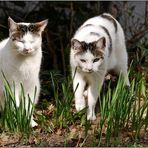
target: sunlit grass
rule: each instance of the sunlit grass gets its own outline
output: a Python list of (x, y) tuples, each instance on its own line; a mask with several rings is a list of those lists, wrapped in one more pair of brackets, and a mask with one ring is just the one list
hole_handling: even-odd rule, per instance
[(73, 98), (74, 98), (74, 93), (72, 91), (72, 80), (69, 79), (62, 83), (61, 86), (57, 85), (56, 81), (53, 77), (53, 75), (51, 72), (51, 77), (53, 89), (55, 102), (55, 109), (54, 116), (53, 114), (55, 121), (56, 119), (56, 124), (60, 126), (60, 128), (65, 127), (67, 127), (70, 123), (74, 123), (76, 119), (80, 117), (84, 112), (84, 110), (87, 110), (85, 109), (80, 112), (76, 113), (75, 113), (71, 110)]
[(105, 133), (106, 143), (109, 147), (111, 138), (118, 139), (118, 137), (121, 132), (121, 130), (125, 129), (130, 131), (133, 135), (132, 135), (134, 140), (137, 141), (140, 136), (140, 132), (143, 127), (147, 127), (148, 123), (147, 121), (148, 113), (148, 92), (146, 92), (146, 85), (142, 75), (141, 76), (141, 77), (133, 79), (131, 82), (131, 84), (130, 88), (126, 88), (124, 83), (120, 77), (119, 78), (116, 88), (115, 87), (112, 91), (109, 85), (107, 94), (103, 94), (103, 96), (100, 101), (100, 111), (101, 117), (99, 125), (99, 128), (97, 129), (100, 139), (99, 137), (100, 143), (101, 145), (102, 129), (105, 129)]
[[(96, 113), (99, 118), (96, 123), (93, 134), (92, 146), (117, 146), (121, 141), (121, 136), (122, 132), (130, 132), (132, 137), (132, 141), (135, 146), (141, 136), (141, 132), (145, 132), (148, 128), (148, 92), (147, 85), (145, 81), (143, 73), (139, 73), (135, 74), (131, 69), (130, 74), (130, 88), (126, 87), (125, 83), (120, 75), (116, 84), (112, 89), (112, 82), (109, 83), (107, 88), (101, 90), (101, 94), (98, 99), (99, 103), (96, 107), (99, 108), (99, 112)], [(72, 89), (72, 79), (68, 78), (61, 83), (54, 77), (53, 73), (50, 73), (53, 92), (54, 108), (52, 112), (50, 119), (41, 113), (40, 115), (36, 116), (40, 127), (44, 127), (49, 132), (54, 132), (55, 129), (67, 129), (67, 135), (65, 137), (65, 147), (68, 142), (66, 138), (68, 135), (68, 129), (70, 133), (70, 126), (72, 125), (81, 127), (84, 137), (84, 141), (76, 146), (85, 146), (85, 143), (90, 136), (88, 131), (90, 130), (92, 123), (89, 121), (87, 121), (87, 107), (80, 112), (76, 112), (74, 108), (74, 93)], [(23, 132), (27, 132), (31, 130), (30, 126), (30, 122), (33, 111), (34, 106), (30, 108), (32, 104), (30, 97), (26, 98), (22, 84), (20, 84), (22, 93), (20, 99), (20, 106), (18, 107), (16, 106), (15, 97), (15, 83), (12, 90), (11, 86), (5, 78), (5, 92), (6, 104), (4, 109), (2, 113), (2, 117), (0, 120), (0, 125), (4, 131)], [(29, 103), (28, 110), (25, 110), (25, 99), (30, 99)], [(31, 110), (31, 114), (27, 114), (29, 110)], [(52, 128), (50, 128), (50, 124), (52, 124)], [(36, 90), (34, 95), (35, 97)]]
[[(13, 87), (10, 87), (10, 85), (6, 78), (5, 77), (3, 73), (4, 79), (4, 84), (5, 88), (4, 92), (5, 100), (5, 104), (4, 108), (1, 113), (1, 117), (0, 122), (1, 128), (6, 131), (17, 132), (22, 132), (27, 133), (31, 130), (30, 123), (33, 112), (34, 107), (30, 97), (29, 94), (26, 98), (26, 94), (25, 96), (23, 85), (21, 83), (20, 86), (21, 90), (20, 103), (19, 107), (17, 107), (15, 97), (15, 83), (13, 83)], [(28, 107), (26, 110), (26, 99), (28, 99)], [(36, 89), (35, 87), (34, 98), (35, 98), (36, 93)]]
[[(102, 139), (105, 135), (105, 145), (108, 146), (113, 142), (113, 138), (116, 141), (120, 141), (119, 136), (123, 130), (127, 130), (127, 131), (132, 133), (133, 141), (137, 143), (140, 136), (141, 130), (146, 130), (148, 123), (148, 92), (146, 88), (146, 83), (142, 74), (138, 73), (136, 77), (131, 80), (131, 84), (129, 88), (125, 85), (125, 83), (120, 75), (117, 84), (113, 89), (109, 83), (107, 91), (102, 90), (102, 94), (99, 98), (99, 106), (97, 106), (100, 110), (100, 120), (98, 124), (96, 129), (94, 129), (94, 140), (97, 134), (97, 139), (93, 141), (92, 145), (101, 146), (102, 142)], [(92, 123), (86, 120), (86, 109), (76, 113), (70, 110), (73, 104), (73, 100), (74, 94), (72, 91), (72, 80), (68, 80), (61, 84), (62, 85), (57, 87), (54, 79), (51, 74), (52, 83), (54, 92), (55, 104), (56, 109), (54, 113), (54, 117), (59, 125), (61, 129), (63, 127), (68, 127), (68, 125), (80, 120), (80, 123), (84, 129), (85, 136), (88, 136), (88, 131)], [(119, 143), (117, 142), (115, 145)], [(79, 114), (79, 119), (78, 117)]]

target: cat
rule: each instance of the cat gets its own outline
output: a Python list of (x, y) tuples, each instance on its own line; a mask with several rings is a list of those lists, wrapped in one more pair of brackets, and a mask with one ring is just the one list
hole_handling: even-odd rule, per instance
[[(42, 41), (42, 33), (47, 25), (48, 24), (48, 20), (44, 20), (40, 22), (32, 23), (23, 23), (25, 22), (16, 23), (13, 19), (9, 17), (8, 19), (9, 33), (9, 37), (0, 42), (0, 71), (1, 69), (0, 78), (0, 102), (1, 108), (4, 108), (5, 102), (4, 91), (3, 72), (10, 85), (13, 91), (13, 81), (15, 84), (15, 92), (16, 106), (19, 107), (20, 103), (21, 88), (20, 83), (23, 85), (25, 94), (26, 94), (26, 100), (25, 105), (27, 111), (28, 109), (28, 100), (29, 102), (28, 95), (29, 95), (33, 104), (36, 104), (38, 101), (40, 90), (39, 72), (40, 70), (42, 55), (42, 51), (41, 47)], [(32, 116), (30, 124), (32, 127), (37, 126), (37, 123), (33, 120)], [(35, 86), (37, 88), (35, 100), (34, 99)]]
[[(70, 62), (72, 74), (73, 82), (73, 90), (75, 93), (75, 105), (77, 112), (85, 108), (87, 104), (88, 108), (87, 113), (87, 120), (96, 120), (95, 109), (96, 103), (99, 95), (99, 91), (103, 84), (105, 76), (108, 71), (113, 69), (117, 74), (121, 73), (125, 80), (127, 86), (131, 85), (128, 78), (128, 73), (127, 71), (128, 67), (127, 65), (128, 61), (128, 57), (126, 49), (124, 33), (122, 28), (118, 21), (109, 14), (108, 13), (104, 13), (100, 15), (89, 19), (81, 25), (74, 35), (71, 41)], [(87, 95), (87, 103), (85, 101)]]

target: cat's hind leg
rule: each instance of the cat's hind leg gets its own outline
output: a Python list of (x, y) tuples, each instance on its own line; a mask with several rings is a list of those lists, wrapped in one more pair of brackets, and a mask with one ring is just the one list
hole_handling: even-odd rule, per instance
[(26, 94), (25, 97), (25, 103), (26, 111), (28, 112), (29, 118), (31, 114), (31, 118), (30, 123), (31, 127), (34, 127), (39, 125), (34, 121), (33, 116), (34, 109), (34, 105), (37, 104), (39, 96), (40, 88), (40, 84), (38, 81), (35, 86), (30, 88), (31, 89), (26, 90), (25, 93)]
[(122, 63), (122, 64), (116, 66), (114, 70), (115, 70), (115, 71), (119, 76), (121, 73), (121, 77), (122, 76), (124, 80), (126, 85), (129, 86), (130, 86), (130, 81), (129, 80), (127, 67), (126, 63)]
[(126, 50), (125, 43), (121, 40), (119, 40), (118, 44), (116, 44), (115, 58), (114, 56), (115, 60), (116, 58), (116, 63), (114, 69), (114, 70), (118, 75), (122, 74), (120, 75), (123, 76), (123, 78), (127, 86), (130, 86), (130, 82), (128, 76), (128, 55)]
[[(15, 94), (15, 99), (16, 107), (19, 107), (20, 105), (20, 90), (18, 86), (16, 84), (15, 88), (15, 92), (14, 96)], [(12, 88), (12, 87), (11, 86), (11, 88)]]

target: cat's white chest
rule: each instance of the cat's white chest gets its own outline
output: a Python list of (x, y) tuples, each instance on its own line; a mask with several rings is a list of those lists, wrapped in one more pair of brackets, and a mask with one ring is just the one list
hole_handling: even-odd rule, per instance
[(19, 83), (22, 82), (24, 82), (31, 79), (32, 78), (36, 75), (38, 74), (40, 67), (41, 60), (41, 56), (37, 56), (35, 57), (25, 57), (27, 58), (21, 57), (23, 58), (19, 57), (17, 58), (11, 57), (7, 63), (4, 63), (6, 64), (1, 67), (3, 67), (3, 71), (6, 76), (9, 80), (16, 81)]
[(32, 61), (26, 61), (28, 60), (24, 61), (25, 62), (18, 66), (18, 69), (16, 69), (16, 73), (17, 71), (20, 76), (18, 76), (22, 78), (21, 79), (25, 80), (29, 79), (29, 76), (30, 78), (33, 74), (34, 72), (35, 74), (35, 67), (33, 67), (37, 65), (33, 65)]
[(23, 61), (20, 62), (22, 63), (18, 63), (18, 68), (17, 66), (16, 71), (18, 71), (18, 74), (19, 72), (21, 78), (19, 78), (25, 80), (29, 79), (35, 75), (38, 74), (40, 68), (41, 58), (33, 57), (31, 58), (29, 58)]

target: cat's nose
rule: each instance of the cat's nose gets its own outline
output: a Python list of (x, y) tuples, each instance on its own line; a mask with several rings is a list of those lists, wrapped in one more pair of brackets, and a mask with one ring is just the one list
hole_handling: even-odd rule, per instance
[(88, 72), (92, 72), (93, 70), (92, 69), (88, 69)]
[(29, 48), (25, 48), (24, 51), (26, 53), (28, 53), (32, 50)]

